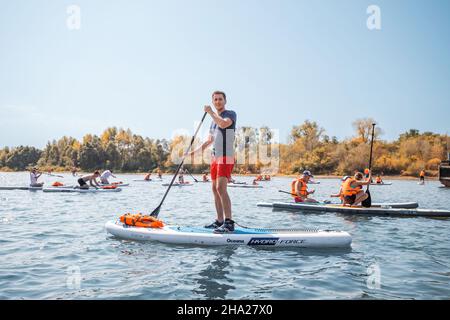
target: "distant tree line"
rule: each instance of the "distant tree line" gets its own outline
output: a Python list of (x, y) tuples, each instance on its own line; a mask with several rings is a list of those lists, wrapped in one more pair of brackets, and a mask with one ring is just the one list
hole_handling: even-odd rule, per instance
[[(148, 172), (160, 169), (166, 172), (174, 172), (178, 163), (174, 158), (174, 153), (181, 157), (186, 145), (191, 137), (179, 136), (171, 140), (145, 138), (128, 130), (112, 127), (105, 130), (100, 136), (88, 134), (83, 137), (82, 141), (66, 136), (48, 143), (43, 150), (27, 146), (0, 149), (0, 169), (12, 171), (26, 170), (33, 166), (37, 166), (43, 170), (67, 171), (74, 167), (84, 171), (89, 171), (108, 168), (120, 172)], [(353, 124), (355, 135), (340, 142), (336, 137), (330, 137), (316, 122), (307, 120), (301, 124), (292, 128), (287, 144), (273, 144), (273, 132), (267, 127), (258, 128), (242, 127), (237, 130), (236, 147), (245, 160), (235, 166), (235, 173), (269, 173), (294, 174), (306, 169), (310, 170), (317, 174), (351, 174), (356, 170), (363, 170), (368, 165), (372, 119), (358, 119)], [(375, 136), (373, 169), (375, 173), (390, 175), (401, 175), (416, 176), (423, 168), (430, 175), (436, 175), (439, 163), (447, 157), (448, 147), (450, 140), (448, 136), (427, 132), (421, 133), (414, 128), (400, 135), (397, 140), (389, 142), (380, 139), (383, 133), (382, 129), (377, 126)], [(270, 171), (265, 164), (255, 157), (255, 145), (268, 147), (269, 153), (278, 150), (279, 164), (276, 172)], [(187, 158), (186, 165), (193, 174), (208, 171), (209, 160), (207, 156), (202, 163)]]

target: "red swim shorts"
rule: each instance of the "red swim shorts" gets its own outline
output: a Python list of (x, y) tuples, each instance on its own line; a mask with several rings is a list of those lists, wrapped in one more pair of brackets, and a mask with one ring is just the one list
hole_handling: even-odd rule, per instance
[(305, 201), (300, 197), (295, 197), (294, 199), (295, 203), (300, 203)]
[(212, 158), (210, 170), (211, 172), (211, 179), (214, 180), (218, 179), (220, 177), (226, 177), (230, 181), (232, 172), (234, 167), (234, 158), (226, 157), (221, 157), (217, 158)]

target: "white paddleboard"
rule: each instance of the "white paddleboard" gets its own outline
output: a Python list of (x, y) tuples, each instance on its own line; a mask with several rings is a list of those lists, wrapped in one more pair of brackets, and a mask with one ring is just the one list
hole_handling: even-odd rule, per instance
[(347, 232), (339, 231), (307, 230), (259, 229), (245, 228), (237, 227), (233, 233), (221, 234), (214, 233), (213, 229), (209, 229), (198, 227), (164, 226), (166, 227), (156, 229), (150, 228), (144, 228), (128, 226), (118, 221), (116, 222), (106, 222), (105, 227), (107, 232), (118, 238), (130, 240), (143, 241), (156, 241), (173, 244), (182, 244), (212, 246), (239, 245), (258, 247), (287, 247), (310, 248), (342, 248), (351, 246), (352, 238)]

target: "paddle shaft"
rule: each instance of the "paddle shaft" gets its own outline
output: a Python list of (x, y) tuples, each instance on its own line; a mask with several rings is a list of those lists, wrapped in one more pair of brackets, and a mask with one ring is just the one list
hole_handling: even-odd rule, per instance
[(187, 169), (183, 169), (195, 180), (193, 181), (198, 182), (198, 181)]
[(193, 136), (192, 136), (190, 144), (188, 148), (183, 156), (182, 160), (178, 167), (160, 203), (156, 209), (151, 213), (151, 216), (156, 217), (158, 217), (161, 208), (179, 172), (184, 163), (186, 155), (191, 149), (195, 139), (205, 118), (207, 114), (206, 112), (205, 112)]
[[(373, 123), (372, 126), (372, 130), (371, 145), (370, 149), (369, 168), (369, 176), (371, 176), (372, 159), (373, 149), (374, 137), (375, 125), (377, 124)], [(362, 201), (361, 205), (364, 207), (368, 208), (371, 207), (372, 203), (371, 196), (369, 189), (370, 185), (370, 181), (369, 180), (366, 191), (367, 197), (366, 199)]]
[[(373, 151), (374, 137), (374, 133), (376, 124), (374, 122), (372, 125), (371, 148), (370, 146), (370, 149), (369, 167), (369, 173), (371, 173), (372, 165)], [(366, 191), (370, 190), (369, 189), (370, 183), (368, 186), (367, 184), (367, 189)]]
[(282, 190), (278, 190), (278, 192), (288, 194), (293, 196), (297, 196), (297, 195), (290, 192), (284, 191)]

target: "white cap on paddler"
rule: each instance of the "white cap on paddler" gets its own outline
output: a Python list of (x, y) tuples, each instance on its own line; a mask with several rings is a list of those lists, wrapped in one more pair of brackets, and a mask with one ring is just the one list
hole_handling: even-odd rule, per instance
[(303, 170), (303, 175), (308, 176), (312, 178), (314, 177), (309, 170), (305, 170), (304, 172)]

